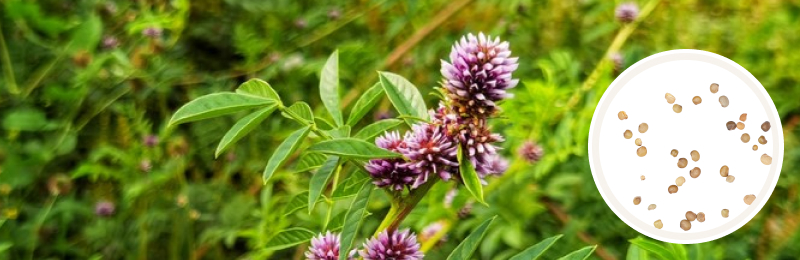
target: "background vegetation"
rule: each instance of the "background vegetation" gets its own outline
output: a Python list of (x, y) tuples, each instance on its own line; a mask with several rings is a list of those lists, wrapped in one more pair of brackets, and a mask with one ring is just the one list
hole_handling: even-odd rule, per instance
[[(232, 89), (251, 77), (267, 80), (287, 102), (304, 100), (319, 108), (318, 73), (329, 54), (339, 49), (343, 106), (351, 106), (357, 96), (378, 81), (376, 70), (392, 71), (409, 79), (424, 93), (430, 93), (440, 80), (440, 59), (446, 59), (452, 43), (466, 33), (482, 31), (508, 40), (521, 65), (515, 74), (523, 83), (512, 91), (517, 97), (503, 104), (505, 119), (495, 120), (495, 131), (506, 134), (503, 152), (513, 163), (505, 177), (490, 179), (486, 191), (488, 206), (469, 203), (469, 195), (462, 191), (448, 204), (453, 183), (438, 184), (403, 224), (418, 232), (437, 221), (447, 230), (446, 239), (431, 246), (427, 259), (442, 259), (477, 226), (491, 216), (498, 216), (476, 253), (476, 259), (504, 259), (544, 238), (564, 234), (544, 256), (549, 259), (589, 245), (598, 245), (592, 258), (678, 258), (792, 258), (800, 255), (798, 178), (800, 105), (800, 53), (793, 50), (800, 41), (800, 4), (780, 1), (714, 1), (688, 0), (639, 2), (643, 16), (636, 24), (624, 25), (614, 18), (615, 1), (574, 1), (493, 0), (417, 1), (172, 0), (111, 1), (3, 0), (0, 22), (0, 85), (0, 259), (300, 259), (304, 246), (283, 249), (266, 247), (273, 236), (283, 228), (300, 226), (317, 231), (323, 229), (327, 205), (312, 212), (288, 210), (292, 198), (307, 189), (310, 174), (289, 166), (279, 170), (271, 185), (263, 186), (261, 172), (274, 147), (297, 126), (289, 120), (273, 116), (219, 159), (213, 158), (217, 142), (240, 115), (188, 124), (168, 132), (165, 125), (176, 108), (199, 95)], [(761, 81), (778, 107), (784, 127), (786, 155), (780, 180), (768, 204), (749, 223), (729, 236), (700, 245), (678, 246), (637, 238), (638, 233), (619, 220), (601, 199), (592, 179), (586, 154), (589, 123), (597, 101), (616, 75), (633, 62), (662, 51), (685, 48), (700, 49), (718, 53), (739, 63)], [(369, 236), (389, 209), (387, 198), (372, 199), (360, 238)], [(536, 164), (520, 159), (516, 149), (527, 139), (543, 146), (546, 155)], [(385, 98), (372, 112), (375, 119), (394, 113)], [(96, 204), (107, 201), (116, 205), (112, 215), (96, 214)], [(333, 224), (349, 204), (346, 199), (333, 204)], [(667, 249), (672, 255), (653, 254), (653, 249)], [(623, 57), (618, 63), (608, 58), (617, 52)], [(289, 165), (297, 165), (297, 155), (289, 158)], [(430, 107), (436, 96), (427, 96)]]

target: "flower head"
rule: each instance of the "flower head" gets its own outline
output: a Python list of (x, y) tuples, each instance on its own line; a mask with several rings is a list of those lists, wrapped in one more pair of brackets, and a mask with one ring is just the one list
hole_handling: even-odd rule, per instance
[(457, 144), (443, 131), (444, 127), (431, 124), (415, 124), (410, 131), (405, 133), (405, 147), (398, 148), (400, 153), (410, 160), (406, 165), (410, 169), (414, 171), (419, 175), (412, 187), (413, 189), (424, 183), (427, 182), (429, 175), (438, 174), (443, 180), (449, 180), (458, 168), (457, 157)]
[(620, 22), (627, 23), (633, 22), (637, 18), (639, 14), (639, 10), (638, 6), (634, 3), (625, 3), (618, 6), (615, 12), (615, 16)]
[(107, 201), (99, 201), (95, 206), (95, 214), (102, 217), (107, 217), (113, 215), (115, 212), (115, 206), (113, 202)]
[(443, 84), (448, 96), (454, 108), (458, 113), (481, 117), (492, 114), (498, 110), (496, 102), (511, 96), (505, 91), (518, 85), (518, 79), (512, 79), (512, 72), (518, 68), (518, 57), (510, 57), (509, 42), (500, 42), (499, 38), (492, 38), (481, 33), (476, 37), (470, 33), (452, 46), (449, 62), (443, 60), (441, 72), (445, 78)]
[(374, 184), (379, 187), (390, 187), (392, 190), (401, 191), (408, 185), (412, 189), (417, 187), (413, 185), (419, 177), (418, 173), (408, 168), (403, 160), (395, 159), (377, 159), (375, 160), (371, 160), (365, 167), (373, 179)]
[(527, 141), (519, 148), (518, 153), (521, 157), (530, 163), (535, 163), (539, 161), (543, 155), (544, 151), (542, 147), (532, 141)]
[(149, 28), (145, 28), (142, 32), (143, 35), (152, 38), (156, 38), (161, 36), (163, 32), (164, 31), (160, 28), (156, 27), (147, 27)]
[(375, 237), (364, 243), (364, 249), (358, 252), (365, 260), (386, 260), (390, 259), (399, 260), (419, 260), (423, 259), (424, 255), (420, 250), (420, 246), (417, 241), (415, 234), (406, 229), (407, 230), (397, 231), (385, 230), (381, 232)]
[[(328, 230), (325, 234), (321, 234), (311, 239), (311, 244), (308, 249), (305, 253), (306, 258), (309, 260), (339, 260), (340, 242), (340, 235), (337, 233), (332, 233)], [(356, 252), (354, 249), (350, 254), (349, 259), (352, 259)]]
[(376, 145), (381, 148), (391, 151), (396, 152), (401, 148), (407, 147), (404, 141), (400, 136), (399, 132), (395, 131), (390, 131), (392, 132), (387, 132), (382, 136), (377, 137), (375, 141)]
[(112, 36), (105, 36), (102, 41), (102, 47), (106, 49), (113, 49), (119, 46), (119, 41), (116, 37)]
[(158, 136), (154, 135), (148, 135), (143, 138), (143, 144), (148, 147), (153, 147), (157, 145), (159, 141), (159, 140)]

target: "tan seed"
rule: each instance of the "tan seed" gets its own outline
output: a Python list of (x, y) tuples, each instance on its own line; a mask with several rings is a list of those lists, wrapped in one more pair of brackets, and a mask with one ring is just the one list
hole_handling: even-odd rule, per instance
[(640, 146), (642, 145), (642, 140), (640, 138), (636, 138), (638, 139), (635, 139), (635, 145)]
[(697, 96), (695, 96), (694, 98), (693, 96), (692, 102), (696, 105), (700, 104), (702, 101), (701, 97)]
[(700, 222), (704, 222), (705, 220), (705, 214), (703, 212), (699, 212), (698, 214), (697, 212), (697, 220)]
[(729, 216), (729, 210), (727, 209), (723, 209), (721, 212), (722, 217), (724, 218), (728, 218)]
[(766, 154), (763, 154), (760, 159), (762, 163), (766, 165), (770, 165), (772, 162), (772, 157)]
[(648, 124), (646, 123), (641, 123), (638, 128), (638, 131), (641, 133), (645, 133), (648, 129)]
[(665, 98), (669, 104), (673, 104), (675, 102), (675, 98), (672, 94), (668, 93), (666, 93), (665, 96)]
[(685, 178), (682, 176), (681, 176), (677, 178), (675, 182), (677, 186), (682, 186), (685, 182)]
[(752, 194), (748, 195), (747, 194), (744, 198), (744, 202), (748, 205), (751, 205), (754, 201), (756, 198), (756, 196)]
[(641, 201), (641, 197), (640, 196), (636, 196), (633, 201), (634, 205), (639, 205)]
[(736, 123), (732, 121), (728, 121), (726, 124), (726, 127), (728, 131), (732, 130), (736, 128)]
[(722, 107), (727, 107), (729, 104), (729, 99), (725, 96), (724, 95), (719, 98), (719, 101)]
[(678, 192), (678, 186), (674, 185), (670, 185), (668, 188), (668, 192), (671, 194)]
[(678, 150), (674, 149), (673, 149), (670, 154), (674, 157), (676, 157), (678, 154), (679, 153)]
[(694, 167), (694, 168), (690, 170), (690, 175), (692, 178), (696, 178), (700, 176), (701, 173), (701, 169), (697, 167)]
[(753, 145), (753, 149), (752, 147), (753, 151), (757, 151), (758, 150), (758, 146), (757, 145)]
[(737, 122), (739, 123), (736, 123), (736, 128), (740, 130), (743, 130), (745, 126), (745, 124), (741, 122)]
[(677, 104), (674, 104), (673, 107), (673, 111), (676, 113), (681, 113), (682, 109), (682, 106)]
[(654, 226), (658, 229), (662, 229), (663, 228), (663, 224), (661, 220), (660, 219), (654, 222)]
[(729, 174), (729, 167), (726, 165), (725, 165), (721, 167), (720, 171), (720, 175), (723, 177), (727, 177)]
[(656, 204), (651, 204), (648, 206), (648, 210), (652, 210), (656, 209)]
[(691, 224), (689, 220), (683, 219), (685, 220), (681, 220), (680, 224), (681, 230), (682, 228), (685, 232), (686, 231), (690, 230), (691, 226)]
[(740, 115), (739, 120), (744, 122), (745, 120), (746, 122), (747, 117), (747, 113), (744, 113)]
[(711, 93), (717, 93), (719, 89), (719, 85), (716, 83), (714, 83), (710, 85), (710, 89)]
[(768, 121), (764, 121), (766, 122), (762, 123), (761, 128), (764, 132), (766, 132), (770, 130), (771, 126), (770, 122)]
[(759, 143), (763, 145), (767, 143), (767, 141), (765, 137), (764, 136), (760, 136), (758, 140)]
[(685, 215), (686, 219), (686, 220), (690, 221), (694, 221), (696, 218), (697, 217), (696, 214), (691, 211), (687, 211)]
[(645, 176), (643, 175), (641, 175), (640, 178), (641, 180), (645, 180)]
[(639, 157), (643, 157), (647, 154), (647, 150), (645, 146), (642, 146), (637, 149), (637, 154)]
[(630, 139), (632, 136), (632, 131), (628, 130), (626, 130), (623, 135), (625, 139)]
[(750, 137), (749, 134), (745, 133), (741, 135), (741, 140), (743, 143), (747, 143), (750, 141)]
[(618, 117), (620, 120), (624, 120), (628, 118), (628, 117), (625, 111), (621, 111), (618, 113)]
[(688, 160), (684, 158), (680, 158), (678, 161), (677, 166), (680, 168), (685, 168), (688, 164)]
[(734, 182), (735, 178), (733, 175), (728, 175), (726, 178), (726, 182), (730, 183)]
[(700, 153), (695, 150), (694, 150), (690, 152), (691, 158), (693, 161), (697, 162), (700, 158)]

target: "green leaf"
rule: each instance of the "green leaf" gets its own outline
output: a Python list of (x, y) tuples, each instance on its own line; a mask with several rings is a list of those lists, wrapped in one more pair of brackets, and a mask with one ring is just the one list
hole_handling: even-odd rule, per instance
[(681, 244), (668, 243), (672, 250), (675, 255), (675, 259), (682, 260), (688, 259), (687, 254), (685, 247)]
[(476, 250), (479, 244), (486, 234), (488, 228), (496, 218), (496, 216), (494, 216), (486, 220), (460, 243), (451, 253), (447, 258), (449, 260), (456, 260), (471, 259), (471, 257)]
[(649, 260), (648, 252), (642, 249), (636, 245), (634, 244), (630, 244), (627, 251), (626, 260)]
[(580, 260), (587, 259), (594, 251), (596, 247), (596, 245), (594, 246), (588, 246), (572, 252), (558, 259), (569, 260)]
[(331, 195), (332, 199), (341, 199), (351, 197), (357, 194), (359, 190), (364, 182), (369, 182), (370, 178), (368, 175), (361, 170), (351, 173), (349, 177), (344, 180)]
[(338, 53), (338, 49), (330, 56), (323, 68), (320, 81), (320, 94), (322, 102), (333, 118), (337, 126), (341, 126), (343, 123), (342, 113), (339, 104), (339, 96)]
[(458, 148), (457, 158), (459, 162), (459, 170), (465, 186), (472, 196), (479, 202), (483, 204), (486, 204), (483, 197), (483, 187), (480, 179), (465, 150), (463, 150), (460, 145)]
[(308, 206), (309, 214), (314, 208), (314, 206), (321, 195), (323, 190), (331, 178), (338, 169), (339, 163), (339, 157), (335, 156), (329, 156), (325, 163), (322, 166), (311, 178), (310, 183), (308, 202)]
[(278, 105), (274, 104), (250, 114), (236, 122), (236, 124), (224, 135), (217, 148), (215, 154), (215, 159), (223, 152), (228, 149), (234, 144), (250, 132), (272, 113)]
[(74, 53), (80, 51), (92, 51), (96, 49), (101, 39), (103, 25), (101, 19), (96, 15), (91, 15), (85, 19), (83, 23), (76, 27), (71, 36), (71, 41), (67, 46), (67, 48), (70, 53)]
[(279, 167), (283, 164), (290, 154), (294, 152), (302, 142), (308, 134), (310, 130), (310, 126), (306, 126), (294, 132), (282, 142), (274, 152), (269, 160), (267, 165), (263, 173), (263, 180), (265, 184), (266, 184), (277, 169)]
[(331, 137), (336, 138), (346, 138), (350, 136), (351, 128), (349, 125), (343, 125), (339, 127), (338, 128), (326, 131)]
[(666, 260), (677, 259), (673, 252), (662, 245), (658, 243), (645, 239), (641, 237), (634, 238), (628, 241), (646, 251), (653, 254), (657, 257), (661, 259), (668, 259)]
[(270, 84), (260, 79), (251, 79), (246, 82), (242, 84), (236, 89), (236, 93), (256, 96), (272, 100), (280, 104), (281, 102), (280, 98), (277, 92), (272, 88)]
[(305, 191), (301, 193), (292, 197), (292, 199), (284, 206), (283, 211), (283, 216), (286, 216), (291, 214), (299, 210), (307, 207), (308, 206), (308, 202), (309, 192)]
[(516, 255), (508, 260), (532, 260), (537, 259), (547, 250), (559, 239), (564, 235), (559, 234), (555, 236), (545, 239), (534, 245), (528, 248)]
[(313, 145), (307, 149), (307, 151), (328, 154), (337, 155), (350, 158), (362, 158), (366, 159), (381, 158), (390, 158), (399, 157), (399, 154), (382, 149), (371, 143), (359, 139), (351, 138), (340, 138), (331, 140), (323, 141)]
[(344, 225), (341, 233), (340, 246), (340, 252), (346, 252), (339, 254), (339, 260), (346, 260), (348, 254), (345, 253), (350, 251), (354, 243), (358, 231), (359, 231), (365, 215), (366, 208), (373, 190), (373, 185), (368, 182), (364, 182), (355, 198), (351, 204), (346, 215)]
[(299, 162), (296, 168), (295, 172), (304, 172), (316, 169), (320, 167), (326, 161), (326, 156), (322, 154), (318, 153), (304, 153), (300, 158)]
[[(418, 89), (406, 79), (399, 75), (387, 72), (379, 72), (379, 78), (384, 90), (395, 108), (396, 108), (400, 115), (406, 115), (424, 119), (427, 121), (429, 118), (424, 100)], [(409, 125), (413, 122), (406, 120)]]
[(354, 137), (359, 139), (368, 140), (386, 131), (403, 123), (403, 121), (398, 119), (384, 119), (386, 120), (381, 120), (366, 126), (359, 131), (359, 132), (354, 135)]
[(245, 95), (227, 92), (217, 93), (202, 96), (189, 102), (177, 110), (168, 123), (168, 127), (188, 122), (211, 118), (251, 108), (275, 105), (274, 101), (249, 95)]
[(376, 105), (384, 91), (380, 82), (372, 86), (372, 87), (362, 94), (353, 106), (350, 112), (347, 124), (353, 126)]
[(307, 229), (303, 228), (296, 227), (292, 227), (282, 231), (277, 234), (269, 240), (265, 246), (264, 250), (278, 250), (298, 245), (310, 240), (315, 236), (315, 233)]
[(44, 112), (40, 110), (36, 109), (21, 108), (13, 111), (5, 115), (2, 122), (3, 128), (7, 130), (30, 131), (48, 130), (54, 126), (49, 123)]
[(309, 125), (314, 123), (314, 119), (313, 112), (308, 104), (304, 102), (300, 101), (295, 103), (283, 111), (290, 115), (288, 118), (293, 119), (304, 125)]

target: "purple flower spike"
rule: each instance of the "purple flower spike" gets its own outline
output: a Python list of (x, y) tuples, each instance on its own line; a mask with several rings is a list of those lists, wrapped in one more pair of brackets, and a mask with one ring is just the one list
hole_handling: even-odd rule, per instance
[(406, 144), (400, 136), (399, 132), (395, 131), (387, 132), (382, 136), (376, 138), (375, 142), (378, 147), (394, 152), (398, 152), (400, 148), (405, 148)]
[(156, 27), (147, 27), (149, 28), (145, 28), (142, 32), (143, 35), (152, 38), (156, 38), (161, 36), (163, 32), (163, 29)]
[(638, 6), (634, 3), (625, 3), (618, 6), (615, 12), (615, 16), (620, 22), (627, 23), (633, 22), (637, 18), (639, 14), (639, 10)]
[(415, 172), (419, 175), (412, 187), (413, 189), (426, 182), (430, 174), (438, 174), (444, 181), (449, 180), (458, 168), (456, 143), (443, 131), (444, 127), (430, 124), (417, 124), (412, 127), (412, 131), (407, 132), (404, 139), (406, 147), (398, 148), (400, 152), (411, 161), (406, 163), (407, 167)]
[(405, 186), (416, 188), (412, 186), (420, 175), (409, 169), (402, 160), (396, 159), (388, 160), (378, 159), (376, 160), (371, 160), (365, 167), (373, 179), (373, 184), (379, 187), (389, 187), (393, 190), (402, 191)]
[(521, 157), (530, 163), (535, 163), (539, 161), (544, 154), (544, 149), (533, 141), (527, 141), (519, 148), (518, 153)]
[(424, 255), (420, 250), (420, 246), (417, 241), (415, 234), (406, 229), (402, 231), (397, 231), (385, 230), (381, 232), (375, 237), (364, 243), (364, 250), (359, 251), (359, 254), (366, 260), (386, 260), (390, 259), (397, 260), (419, 260), (423, 259)]
[(102, 217), (107, 217), (112, 216), (115, 212), (115, 206), (113, 202), (107, 201), (99, 201), (95, 206), (95, 214)]
[[(306, 259), (311, 260), (338, 260), (339, 256), (340, 246), (340, 235), (337, 233), (332, 233), (328, 231), (324, 234), (320, 234), (312, 239), (311, 244), (308, 249), (305, 253)], [(354, 259), (355, 253), (356, 255), (356, 250), (352, 250), (349, 255), (348, 259)]]
[(449, 62), (443, 60), (441, 72), (445, 78), (443, 84), (448, 96), (453, 104), (454, 110), (460, 114), (465, 114), (482, 117), (495, 113), (498, 109), (496, 102), (512, 96), (505, 91), (514, 87), (518, 84), (519, 80), (512, 78), (512, 72), (518, 68), (518, 57), (510, 57), (509, 42), (500, 42), (499, 38), (493, 38), (481, 33), (476, 37), (470, 33), (452, 46)]

